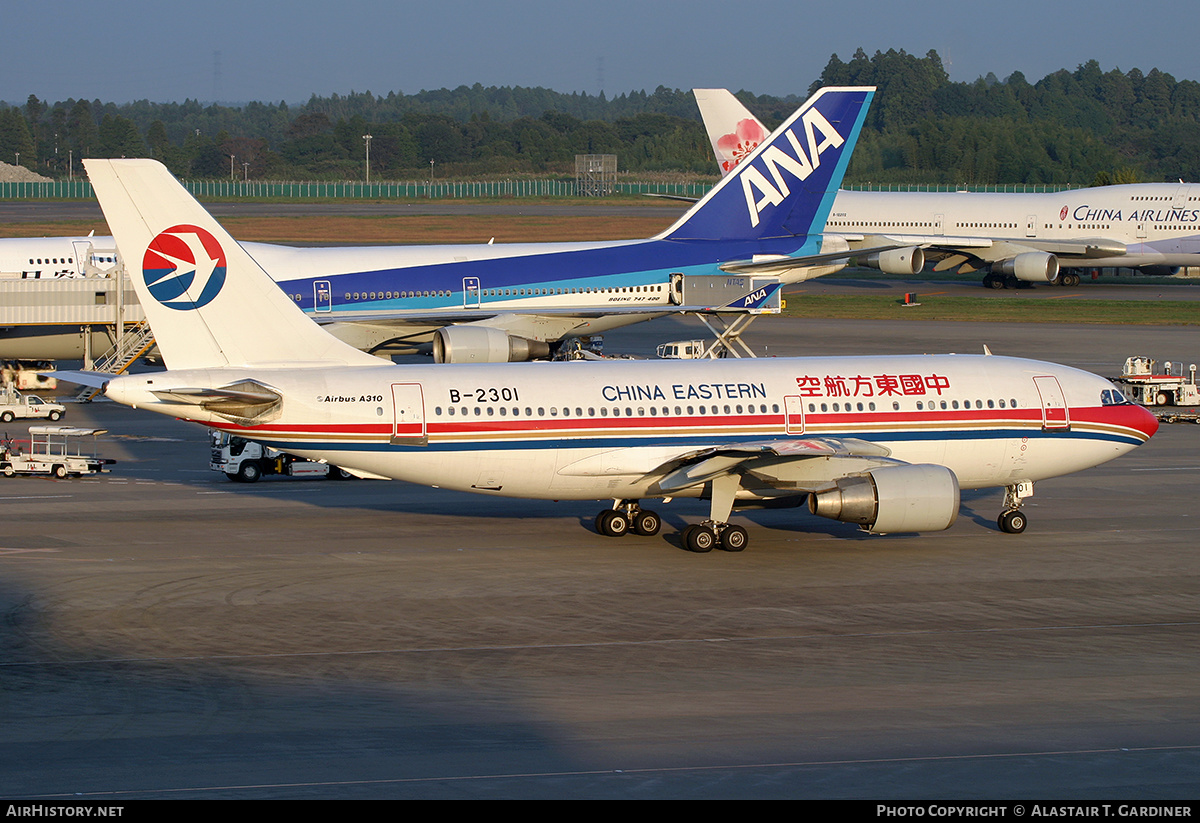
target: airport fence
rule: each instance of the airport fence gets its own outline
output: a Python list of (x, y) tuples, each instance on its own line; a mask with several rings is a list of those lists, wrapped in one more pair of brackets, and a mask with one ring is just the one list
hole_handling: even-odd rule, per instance
[[(198, 198), (229, 199), (345, 199), (350, 200), (536, 198), (579, 197), (576, 181), (572, 179), (528, 178), (507, 180), (461, 181), (358, 182), (354, 181), (224, 181), (204, 180), (182, 181), (185, 187)], [(0, 182), (0, 199), (12, 200), (33, 199), (69, 200), (94, 198), (91, 186), (86, 180), (39, 182)], [(711, 182), (679, 183), (657, 182), (616, 182), (613, 193), (629, 195), (657, 195), (696, 198), (702, 197), (713, 186)]]
[(1025, 184), (969, 185), (941, 184), (868, 184), (846, 184), (841, 188), (852, 191), (875, 192), (952, 192), (1001, 193), (1041, 193), (1071, 190), (1080, 187), (1063, 184)]
[[(575, 179), (545, 178), (525, 178), (506, 180), (462, 181), (391, 181), (368, 183), (356, 181), (237, 181), (201, 180), (183, 181), (186, 188), (198, 198), (225, 199), (345, 199), (349, 200), (539, 198), (578, 197), (579, 189)], [(69, 200), (95, 198), (90, 185), (85, 179), (42, 182), (0, 182), (0, 199), (10, 200), (33, 199)], [(850, 191), (925, 192), (950, 192), (957, 191), (1021, 193), (1054, 192), (1074, 188), (1066, 185), (1027, 184), (980, 186), (958, 186), (946, 184), (848, 184), (843, 187)], [(713, 186), (712, 182), (629, 182), (614, 183), (614, 193), (624, 195), (655, 195), (699, 199)]]

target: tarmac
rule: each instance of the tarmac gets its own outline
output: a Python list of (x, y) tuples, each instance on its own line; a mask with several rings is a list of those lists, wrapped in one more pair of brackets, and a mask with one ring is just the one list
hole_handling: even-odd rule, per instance
[[(1162, 801), (1200, 795), (1200, 482), (1200, 425), (1167, 425), (1146, 445), (1102, 467), (1038, 484), (1025, 534), (1000, 533), (1001, 491), (965, 492), (958, 523), (936, 535), (872, 536), (797, 509), (735, 513), (751, 537), (745, 553), (691, 554), (678, 543), (682, 526), (705, 517), (703, 503), (682, 500), (659, 506), (664, 532), (652, 538), (598, 536), (590, 524), (601, 504), (493, 499), (383, 481), (270, 478), (245, 486), (209, 470), (205, 429), (98, 401), (70, 409), (64, 423), (103, 426), (102, 454), (118, 460), (110, 474), (74, 479), (0, 478), (5, 525), (0, 548), (0, 797), (62, 802), (190, 798), (598, 798), (1120, 799)], [(983, 351), (1048, 359), (1112, 376), (1130, 354), (1200, 360), (1195, 328), (762, 319), (746, 335), (763, 355)], [(670, 318), (609, 334), (606, 350), (648, 354), (659, 341), (703, 336), (699, 323)]]

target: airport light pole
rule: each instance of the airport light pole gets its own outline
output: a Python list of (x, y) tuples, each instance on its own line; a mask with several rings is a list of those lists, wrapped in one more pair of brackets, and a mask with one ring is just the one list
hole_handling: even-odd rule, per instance
[(369, 185), (370, 179), (370, 140), (372, 139), (372, 135), (368, 133), (362, 136), (365, 142), (366, 151), (365, 160), (365, 182)]
[(432, 198), (433, 194), (434, 170), (434, 165), (435, 161), (432, 159), (429, 161), (430, 165), (430, 178), (429, 197)]

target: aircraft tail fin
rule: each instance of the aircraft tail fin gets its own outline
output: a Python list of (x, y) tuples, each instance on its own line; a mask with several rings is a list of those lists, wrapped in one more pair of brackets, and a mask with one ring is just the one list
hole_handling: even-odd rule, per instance
[(318, 364), (377, 365), (383, 362), (332, 337), (308, 318), (226, 231), (159, 162), (145, 159), (115, 160), (88, 159), (83, 163), (167, 366), (172, 369), (275, 364)]
[(768, 129), (727, 89), (693, 89), (694, 94), (716, 159), (723, 177), (731, 173), (743, 159), (751, 153), (768, 135)]
[(822, 232), (875, 92), (874, 87), (822, 87), (725, 177), (658, 239), (675, 240), (761, 240), (774, 238), (814, 236)]

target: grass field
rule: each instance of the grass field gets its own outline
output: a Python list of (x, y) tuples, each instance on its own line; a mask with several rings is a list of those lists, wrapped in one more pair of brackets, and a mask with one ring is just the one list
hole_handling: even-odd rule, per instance
[(783, 315), (794, 317), (843, 319), (940, 320), (999, 322), (1164, 325), (1200, 325), (1200, 302), (1168, 301), (1072, 299), (1044, 300), (1014, 298), (981, 290), (980, 297), (944, 296), (918, 296), (919, 306), (904, 306), (902, 300), (891, 296), (859, 295), (806, 295), (799, 291), (787, 295)]

